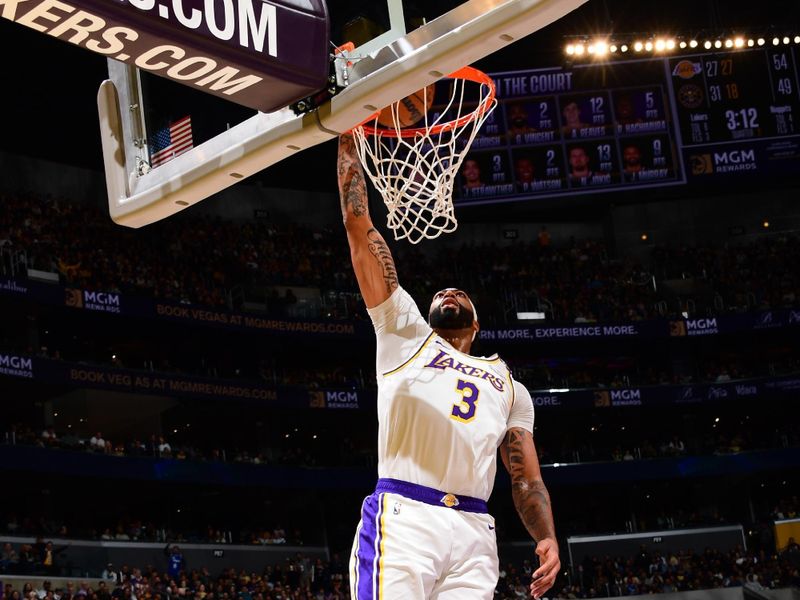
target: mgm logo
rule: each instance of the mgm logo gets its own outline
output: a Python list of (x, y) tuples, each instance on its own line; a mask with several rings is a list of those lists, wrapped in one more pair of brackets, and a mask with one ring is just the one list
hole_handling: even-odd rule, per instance
[(757, 169), (757, 165), (755, 153), (754, 149), (745, 149), (743, 150), (737, 150), (690, 155), (689, 160), (691, 171), (694, 176), (710, 175), (716, 173), (723, 173), (747, 171), (752, 171)]

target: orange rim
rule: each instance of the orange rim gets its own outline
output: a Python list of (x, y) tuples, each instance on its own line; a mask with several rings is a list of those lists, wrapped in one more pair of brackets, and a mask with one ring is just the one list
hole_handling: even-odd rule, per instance
[(389, 137), (416, 137), (417, 135), (436, 134), (461, 127), (473, 121), (487, 112), (494, 102), (495, 98), (495, 86), (493, 80), (486, 74), (472, 67), (463, 67), (447, 76), (448, 78), (468, 80), (489, 87), (489, 92), (474, 111), (456, 120), (427, 127), (407, 128), (398, 130), (394, 128), (384, 129), (375, 127), (366, 123), (375, 121), (382, 111), (377, 112), (355, 127), (361, 127), (366, 134), (373, 135), (381, 135)]

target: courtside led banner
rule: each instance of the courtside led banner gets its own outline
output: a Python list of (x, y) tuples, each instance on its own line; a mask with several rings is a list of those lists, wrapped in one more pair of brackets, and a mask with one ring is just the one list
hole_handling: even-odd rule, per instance
[(325, 87), (329, 68), (329, 22), (325, 0), (0, 0), (0, 16), (40, 32), (197, 89), (263, 112), (276, 110)]
[[(349, 388), (310, 389), (300, 386), (269, 386), (259, 381), (213, 379), (169, 373), (113, 368), (10, 353), (0, 349), (0, 377), (5, 376), (79, 388), (103, 389), (124, 392), (179, 397), (245, 401), (298, 409), (356, 410), (375, 406), (375, 391)], [(759, 403), (770, 398), (795, 398), (800, 390), (800, 374), (688, 385), (658, 385), (624, 388), (530, 390), (532, 401), (536, 409), (602, 409), (714, 403), (736, 401)]]
[[(297, 320), (246, 313), (236, 313), (223, 308), (181, 304), (175, 302), (112, 292), (96, 291), (56, 286), (35, 281), (0, 278), (0, 294), (42, 304), (92, 312), (109, 313), (122, 316), (162, 319), (194, 326), (205, 326), (240, 331), (249, 331), (278, 336), (286, 335), (347, 340), (368, 340), (374, 337), (373, 329), (368, 322), (360, 320)], [(488, 348), (511, 343), (525, 344), (596, 340), (687, 338), (723, 335), (743, 331), (759, 331), (800, 326), (800, 309), (779, 308), (773, 310), (690, 319), (686, 318), (670, 319), (662, 318), (643, 321), (612, 323), (558, 323), (544, 322), (526, 326), (480, 330), (478, 338)]]

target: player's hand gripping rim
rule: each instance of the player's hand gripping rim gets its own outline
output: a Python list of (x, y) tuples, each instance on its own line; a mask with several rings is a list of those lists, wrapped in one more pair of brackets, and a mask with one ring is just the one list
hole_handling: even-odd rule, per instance
[(535, 553), (539, 556), (540, 567), (533, 573), (531, 587), (531, 597), (538, 599), (542, 597), (544, 593), (552, 587), (559, 573), (560, 565), (559, 551), (557, 542), (551, 538), (544, 538), (537, 543)]

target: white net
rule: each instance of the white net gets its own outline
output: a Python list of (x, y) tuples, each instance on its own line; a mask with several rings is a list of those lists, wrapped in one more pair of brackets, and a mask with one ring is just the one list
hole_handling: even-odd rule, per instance
[[(404, 128), (401, 122), (400, 101), (390, 105), (392, 127), (381, 128), (378, 122), (378, 115), (372, 120), (353, 129), (359, 158), (373, 184), (381, 194), (388, 209), (387, 225), (396, 240), (405, 239), (414, 244), (424, 239), (432, 239), (455, 230), (457, 225), (453, 202), (454, 184), (461, 164), (483, 122), (495, 107), (494, 88), (490, 79), (475, 69), (465, 68), (451, 75), (450, 99), (444, 107), (424, 114), (424, 122), (412, 129)], [(424, 95), (423, 106), (430, 106), (428, 95), (431, 91), (426, 88), (419, 93)]]

